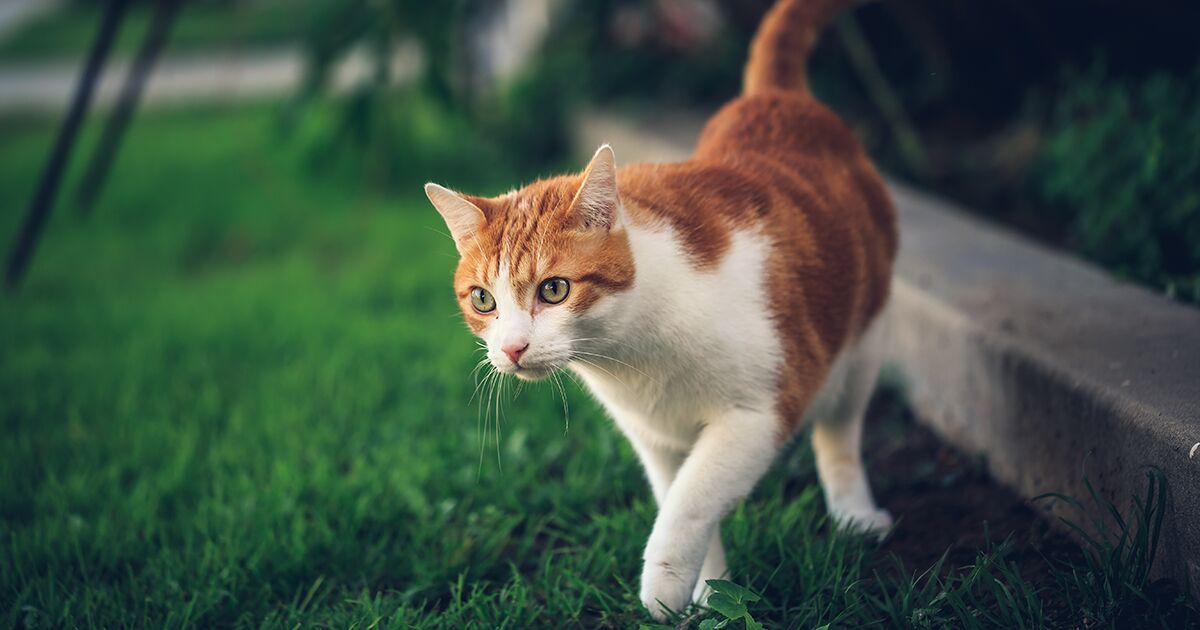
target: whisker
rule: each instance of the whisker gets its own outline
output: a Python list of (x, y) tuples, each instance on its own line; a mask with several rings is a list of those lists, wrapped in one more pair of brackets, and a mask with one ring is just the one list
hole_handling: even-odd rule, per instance
[(453, 243), (454, 241), (453, 237), (448, 233), (437, 229), (431, 226), (423, 226), (428, 230), (437, 234), (444, 236)]
[(496, 400), (496, 391), (501, 376), (496, 371), (496, 375), (489, 387), (487, 393), (487, 400), (484, 412), (484, 434), (481, 443), (482, 452), (486, 452), (486, 442), (491, 434), (491, 426), (494, 421), (493, 410)]
[(651, 380), (655, 380), (651, 375), (630, 364), (610, 356), (597, 353), (592, 353), (583, 351), (573, 350), (573, 354), (578, 354), (596, 357), (612, 361), (628, 368)]
[(567, 340), (569, 341), (593, 341), (597, 340), (601, 341), (605, 341), (627, 345), (632, 345), (628, 343), (628, 342), (616, 339), (605, 337), (585, 337), (581, 338), (575, 338)]
[(502, 406), (505, 383), (507, 382), (503, 375), (498, 380), (499, 385), (496, 389), (496, 416), (495, 420), (496, 434), (496, 453), (498, 472), (503, 473), (501, 457), (501, 438)]
[(485, 389), (488, 393), (480, 399), (477, 414), (477, 431), (480, 448), (479, 459), (477, 473), (477, 482), (481, 479), (484, 456), (486, 449), (486, 442), (487, 424), (489, 421), (489, 414), (483, 414), (484, 406), (483, 401), (485, 397), (490, 400), (490, 390), (497, 372), (494, 370), (487, 374), (482, 382), (485, 386)]
[(484, 357), (477, 363), (470, 373), (470, 377), (473, 381), (477, 383), (477, 376), (479, 371), (489, 363), (488, 358)]
[(468, 401), (468, 406), (474, 401), (480, 390), (487, 382), (489, 378), (491, 373), (485, 374), (484, 378), (476, 382), (475, 387)]
[(569, 415), (569, 407), (565, 390), (562, 384), (559, 370), (551, 373), (552, 379), (554, 383), (557, 387), (563, 404), (564, 418), (564, 435), (566, 435), (569, 430), (569, 424), (570, 420)]
[(591, 337), (589, 338), (580, 338), (567, 340), (567, 343), (571, 343), (593, 341), (602, 341), (621, 345), (632, 350), (636, 350), (637, 346), (625, 341), (603, 337)]
[(585, 383), (581, 381), (579, 377), (573, 372), (569, 370), (564, 370), (561, 372), (565, 374), (579, 387), (585, 389), (587, 388)]
[(626, 387), (626, 383), (622, 379), (612, 372), (596, 363), (582, 357), (575, 357), (571, 360), (577, 360), (582, 363), (602, 371)]

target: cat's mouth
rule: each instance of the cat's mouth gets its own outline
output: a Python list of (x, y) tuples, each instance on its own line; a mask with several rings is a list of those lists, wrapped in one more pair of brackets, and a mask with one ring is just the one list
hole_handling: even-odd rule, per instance
[(493, 361), (493, 368), (500, 373), (513, 375), (522, 380), (529, 381), (538, 381), (547, 378), (555, 371), (556, 367), (554, 364), (541, 362), (525, 365), (515, 364), (511, 362), (497, 362)]
[(537, 381), (542, 380), (550, 376), (554, 372), (552, 368), (536, 366), (530, 367), (515, 366), (513, 373), (517, 378), (527, 381)]
[(565, 367), (567, 355), (544, 350), (539, 352), (534, 356), (521, 356), (517, 362), (512, 361), (510, 357), (490, 355), (492, 366), (495, 370), (501, 373), (514, 376), (524, 381), (538, 381), (551, 377), (556, 370)]

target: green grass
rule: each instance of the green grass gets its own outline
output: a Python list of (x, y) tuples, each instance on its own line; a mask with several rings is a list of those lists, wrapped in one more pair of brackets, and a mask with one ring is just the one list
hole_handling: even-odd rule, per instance
[[(584, 393), (568, 386), (569, 426), (556, 389), (530, 386), (505, 404), (501, 426), (483, 421), (470, 370), (480, 358), (456, 311), (449, 286), (455, 251), (415, 185), (425, 178), (418, 165), (391, 197), (366, 191), (349, 177), (329, 174), (280, 128), (271, 108), (146, 113), (136, 121), (95, 216), (80, 221), (65, 203), (51, 223), (24, 289), (0, 301), (0, 617), (4, 627), (147, 627), (634, 627), (647, 620), (636, 597), (641, 548), (651, 524), (654, 507), (632, 452)], [(896, 565), (866, 541), (837, 534), (827, 527), (808, 449), (798, 445), (723, 526), (735, 582), (763, 595), (747, 611), (769, 627), (1041, 627), (1061, 603), (1054, 589), (1030, 583), (1006, 557), (1006, 544), (983, 549), (967, 567)], [(0, 235), (9, 242), (50, 141), (52, 127), (43, 120), (0, 119), (0, 190), (4, 190)], [(497, 189), (495, 174), (464, 166), (452, 184), (483, 192)]]
[[(168, 52), (271, 46), (297, 43), (305, 34), (317, 6), (312, 0), (260, 0), (255, 2), (220, 3), (206, 2), (187, 2), (177, 19), (171, 36)], [(0, 38), (0, 60), (9, 62), (55, 58), (78, 58), (86, 54), (100, 22), (103, 2), (70, 3), (62, 8), (38, 17)], [(131, 57), (140, 45), (150, 24), (154, 4), (137, 2), (128, 9), (113, 50), (114, 57)]]

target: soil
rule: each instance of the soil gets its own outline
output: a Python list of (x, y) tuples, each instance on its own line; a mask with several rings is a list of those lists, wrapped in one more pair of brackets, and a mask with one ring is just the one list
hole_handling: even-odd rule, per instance
[[(872, 401), (863, 443), (870, 475), (878, 501), (898, 519), (897, 526), (884, 545), (882, 557), (893, 553), (911, 570), (933, 566), (946, 553), (946, 569), (972, 564), (980, 552), (1008, 540), (1010, 551), (1005, 558), (1016, 564), (1023, 577), (1039, 587), (1055, 587), (1049, 564), (1051, 560), (1077, 560), (1081, 552), (1071, 539), (1059, 531), (1029, 502), (988, 476), (985, 461), (948, 445), (916, 421), (898, 393), (884, 389)], [(882, 570), (894, 563), (885, 563)]]
[(1104, 621), (1068, 602), (1073, 587), (1060, 584), (1057, 578), (1089, 569), (1090, 564), (1065, 527), (1041, 512), (1039, 503), (1026, 500), (988, 475), (985, 459), (949, 446), (930, 430), (917, 423), (899, 391), (882, 388), (871, 402), (864, 434), (864, 452), (870, 479), (878, 502), (897, 518), (897, 525), (872, 562), (874, 570), (886, 575), (905, 570), (907, 580), (934, 566), (944, 554), (943, 575), (974, 565), (977, 556), (1004, 544), (1003, 556), (1037, 592), (1049, 627), (1076, 628), (1106, 627), (1125, 628), (1200, 628), (1200, 608), (1186, 596), (1188, 586), (1164, 577), (1130, 589), (1118, 588), (1119, 600), (1105, 604), (1104, 614), (1116, 615)]

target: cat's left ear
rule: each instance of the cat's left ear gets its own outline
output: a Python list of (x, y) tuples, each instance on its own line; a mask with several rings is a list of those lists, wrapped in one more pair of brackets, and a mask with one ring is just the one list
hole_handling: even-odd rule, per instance
[(424, 188), (429, 199), (441, 215), (450, 231), (460, 255), (464, 251), (464, 246), (484, 225), (486, 221), (485, 215), (479, 207), (459, 194), (434, 183), (427, 183)]
[(616, 225), (619, 200), (616, 175), (615, 156), (611, 147), (606, 143), (598, 149), (584, 172), (584, 179), (572, 202), (571, 211), (577, 226), (584, 229), (599, 228), (608, 231)]

